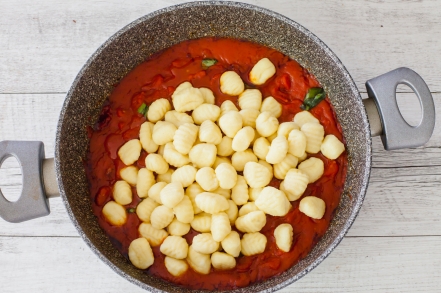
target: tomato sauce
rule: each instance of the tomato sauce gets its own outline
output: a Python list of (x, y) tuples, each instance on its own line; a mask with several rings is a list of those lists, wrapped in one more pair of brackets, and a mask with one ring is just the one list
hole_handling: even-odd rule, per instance
[[(223, 101), (230, 100), (237, 104), (237, 98), (226, 95), (220, 91), (219, 80), (222, 73), (228, 70), (234, 70), (240, 75), (248, 88), (257, 88), (262, 92), (263, 97), (272, 96), (283, 105), (283, 112), (279, 122), (291, 121), (296, 113), (301, 111), (300, 107), (309, 87), (321, 87), (316, 79), (295, 61), (275, 50), (258, 44), (234, 39), (212, 37), (188, 41), (178, 44), (152, 56), (133, 70), (118, 83), (104, 105), (98, 120), (94, 126), (89, 129), (90, 147), (86, 167), (93, 209), (101, 227), (105, 230), (114, 246), (128, 259), (128, 245), (138, 237), (138, 227), (141, 222), (135, 213), (128, 213), (127, 223), (120, 227), (114, 227), (107, 223), (101, 211), (106, 202), (112, 200), (112, 185), (120, 179), (119, 170), (125, 166), (118, 158), (117, 151), (127, 141), (138, 137), (140, 126), (146, 119), (136, 111), (144, 102), (148, 105), (158, 98), (168, 98), (171, 102), (171, 95), (176, 87), (183, 82), (190, 81), (194, 87), (206, 87), (212, 90), (216, 98), (216, 104), (220, 106)], [(154, 264), (144, 272), (188, 288), (214, 290), (221, 289), (225, 290), (243, 287), (255, 282), (260, 282), (285, 271), (305, 257), (325, 233), (339, 203), (346, 175), (347, 155), (345, 151), (337, 160), (330, 160), (319, 154), (310, 156), (318, 157), (324, 162), (325, 170), (324, 175), (313, 184), (309, 184), (303, 196), (315, 195), (326, 202), (326, 213), (321, 220), (313, 220), (298, 210), (299, 200), (292, 202), (293, 207), (285, 217), (275, 217), (267, 215), (267, 223), (261, 231), (268, 239), (265, 251), (261, 254), (236, 258), (237, 265), (233, 270), (222, 271), (212, 268), (210, 274), (202, 275), (189, 268), (187, 272), (178, 277), (172, 276), (164, 266), (164, 257), (157, 247), (153, 247), (155, 258)], [(342, 132), (330, 103), (327, 98), (311, 110), (312, 114), (319, 119), (325, 130), (325, 135), (332, 134), (344, 142)], [(269, 58), (277, 69), (276, 74), (262, 86), (255, 86), (249, 81), (248, 74), (255, 63), (264, 57)], [(292, 225), (294, 232), (293, 244), (289, 252), (280, 251), (275, 243), (274, 230), (281, 223), (288, 223)], [(213, 58), (219, 61), (204, 71), (200, 62), (205, 58)], [(136, 193), (136, 188), (132, 188), (133, 200), (126, 208), (135, 208), (141, 200)], [(144, 150), (136, 164), (139, 168), (145, 167), (144, 161), (147, 153)], [(185, 237), (190, 245), (197, 232), (192, 230)], [(273, 178), (271, 185), (278, 188), (280, 181)]]

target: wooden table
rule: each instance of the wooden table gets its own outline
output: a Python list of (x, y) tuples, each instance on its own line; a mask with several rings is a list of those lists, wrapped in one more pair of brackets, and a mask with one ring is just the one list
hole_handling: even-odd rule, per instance
[[(441, 292), (441, 148), (440, 124), (437, 123), (432, 139), (422, 148), (385, 152), (378, 137), (373, 139), (373, 167), (367, 196), (360, 214), (346, 237), (334, 252), (318, 267), (298, 282), (280, 291), (283, 292)], [(0, 140), (42, 140), (45, 144), (47, 158), (54, 154), (55, 131), (60, 110), (67, 92), (76, 75), (91, 54), (109, 37), (128, 23), (157, 9), (181, 2), (180, 0), (154, 1), (137, 0), (128, 2), (113, 0), (98, 1), (26, 0), (0, 0)], [(422, 75), (432, 91), (438, 113), (441, 103), (441, 3), (437, 1), (324, 1), (252, 0), (247, 2), (274, 10), (300, 23), (317, 35), (337, 54), (353, 77), (365, 97), (364, 81), (401, 66), (410, 67)], [(0, 292), (144, 292), (120, 277), (98, 259), (83, 242), (68, 218), (60, 197), (50, 201), (52, 212), (50, 216), (19, 224), (10, 224), (0, 219)], [(15, 161), (8, 158), (0, 172), (0, 188), (11, 198), (17, 198), (21, 185), (20, 169)], [(418, 123), (418, 103), (409, 88), (399, 87), (398, 100), (404, 116)]]

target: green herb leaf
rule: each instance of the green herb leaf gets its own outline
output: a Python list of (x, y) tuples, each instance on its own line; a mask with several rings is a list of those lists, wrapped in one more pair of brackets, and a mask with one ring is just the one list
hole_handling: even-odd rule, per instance
[(214, 65), (218, 62), (216, 59), (203, 59), (202, 62), (202, 68), (205, 70)]
[(142, 115), (145, 116), (147, 114), (148, 110), (148, 106), (144, 103), (138, 108), (137, 112)]
[(134, 208), (130, 208), (126, 210), (128, 211), (126, 212), (131, 213), (135, 213), (136, 209)]
[(326, 95), (326, 94), (323, 88), (320, 88), (316, 87), (314, 88), (310, 88), (307, 93), (304, 99), (303, 103), (300, 108), (304, 110), (309, 110), (313, 108), (318, 105), (321, 101), (325, 99)]

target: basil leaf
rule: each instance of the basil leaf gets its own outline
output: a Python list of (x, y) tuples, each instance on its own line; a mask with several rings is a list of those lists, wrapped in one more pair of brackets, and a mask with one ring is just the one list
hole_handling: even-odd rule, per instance
[(144, 103), (138, 108), (137, 112), (142, 115), (144, 116), (146, 115), (148, 110), (148, 106)]
[(309, 110), (313, 108), (318, 105), (321, 101), (325, 99), (326, 95), (326, 94), (323, 88), (320, 88), (316, 87), (314, 88), (310, 88), (307, 93), (304, 99), (303, 103), (300, 108), (304, 110)]
[(216, 59), (203, 59), (202, 62), (202, 68), (205, 70), (214, 65), (218, 62)]
[(134, 208), (128, 208), (127, 211), (129, 213), (135, 213), (136, 209)]

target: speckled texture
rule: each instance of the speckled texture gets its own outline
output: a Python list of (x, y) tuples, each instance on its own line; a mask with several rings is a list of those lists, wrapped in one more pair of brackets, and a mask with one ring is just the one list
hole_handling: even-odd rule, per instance
[(317, 37), (295, 22), (269, 10), (246, 4), (231, 2), (193, 2), (166, 8), (152, 13), (133, 22), (118, 32), (102, 45), (88, 61), (77, 76), (66, 98), (60, 117), (57, 130), (55, 162), (60, 192), (70, 217), (84, 240), (97, 255), (103, 261), (119, 274), (131, 282), (152, 292), (186, 292), (190, 291), (150, 276), (132, 266), (112, 245), (98, 224), (92, 212), (83, 162), (88, 148), (88, 141), (86, 127), (95, 121), (103, 102), (111, 92), (112, 86), (137, 65), (153, 53), (184, 40), (208, 36), (218, 36), (233, 37), (250, 40), (276, 49), (296, 60), (313, 74), (325, 88), (332, 102), (346, 139), (349, 156), (348, 170), (344, 193), (339, 207), (328, 231), (311, 253), (302, 261), (287, 271), (264, 282), (229, 292), (272, 292), (282, 288), (299, 279), (323, 261), (342, 239), (357, 215), (364, 198), (369, 178), (371, 163), (371, 143), (368, 120), (359, 93), (351, 77), (339, 60)]

